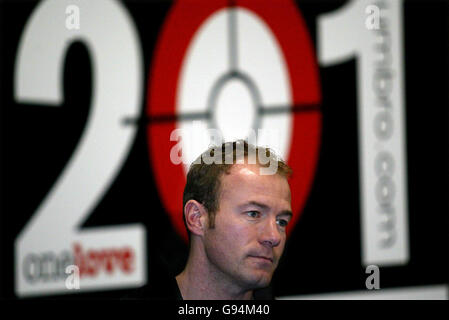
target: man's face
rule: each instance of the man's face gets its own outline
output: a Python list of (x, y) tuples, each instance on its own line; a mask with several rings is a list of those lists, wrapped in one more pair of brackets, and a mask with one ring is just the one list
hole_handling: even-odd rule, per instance
[(259, 165), (236, 164), (231, 167), (230, 174), (226, 174), (221, 177), (221, 186), (219, 198), (219, 209), (215, 216), (215, 228), (205, 230), (204, 241), (207, 258), (216, 272), (217, 280), (226, 280), (245, 289), (254, 289), (268, 286), (284, 249), (286, 238), (286, 226), (291, 218), (291, 202), (290, 189), (286, 178), (277, 174), (271, 175), (259, 175)]

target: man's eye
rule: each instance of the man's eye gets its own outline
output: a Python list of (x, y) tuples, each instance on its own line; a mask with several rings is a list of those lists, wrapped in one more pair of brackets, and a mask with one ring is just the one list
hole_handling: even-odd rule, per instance
[(288, 221), (283, 219), (278, 219), (280, 220), (277, 220), (278, 225), (282, 227), (286, 227), (288, 225)]
[(252, 218), (256, 218), (260, 216), (260, 213), (257, 211), (250, 211), (246, 212), (248, 216)]

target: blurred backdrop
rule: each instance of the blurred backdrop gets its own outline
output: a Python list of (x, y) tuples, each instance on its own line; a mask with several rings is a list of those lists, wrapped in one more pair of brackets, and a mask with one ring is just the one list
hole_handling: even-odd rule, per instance
[[(2, 1), (0, 5), (0, 182), (0, 298), (117, 298), (144, 284), (156, 284), (161, 271), (181, 272), (187, 257), (187, 241), (182, 218), (182, 194), (188, 164), (210, 145), (210, 129), (219, 129), (225, 141), (241, 138), (274, 148), (295, 171), (290, 181), (294, 219), (288, 231), (288, 244), (272, 285), (277, 298), (448, 298), (449, 128), (449, 6), (447, 1), (378, 0), (326, 1), (258, 0), (203, 0), (155, 1), (76, 0)], [(177, 129), (182, 138), (172, 135)]]

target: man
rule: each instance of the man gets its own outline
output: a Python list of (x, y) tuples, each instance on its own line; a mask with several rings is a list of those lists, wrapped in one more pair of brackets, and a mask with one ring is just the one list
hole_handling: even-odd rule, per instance
[(189, 237), (189, 256), (184, 270), (174, 278), (162, 270), (158, 275), (158, 280), (143, 287), (135, 294), (127, 298), (186, 299), (227, 299), (264, 299), (271, 298), (270, 291), (266, 290), (283, 252), (286, 240), (286, 227), (292, 217), (290, 188), (287, 180), (291, 173), (291, 169), (269, 149), (253, 146), (244, 141), (226, 143), (221, 146), (210, 148), (194, 161), (189, 170), (183, 197), (184, 219)]
[[(268, 286), (283, 252), (286, 239), (286, 227), (292, 216), (290, 188), (287, 180), (292, 170), (281, 160), (277, 158), (268, 149), (254, 147), (242, 141), (222, 145), (218, 163), (205, 164), (203, 160), (196, 160), (189, 170), (183, 199), (185, 224), (189, 233), (190, 243), (189, 257), (184, 270), (175, 278), (183, 299), (255, 299), (254, 291)], [(270, 174), (263, 174), (262, 168), (269, 165), (266, 161), (262, 164), (262, 157), (276, 162), (277, 171)], [(240, 159), (237, 154), (240, 146), (244, 152)], [(209, 149), (202, 157), (218, 151)], [(251, 152), (256, 161), (250, 162)], [(233, 161), (225, 161), (231, 157)]]

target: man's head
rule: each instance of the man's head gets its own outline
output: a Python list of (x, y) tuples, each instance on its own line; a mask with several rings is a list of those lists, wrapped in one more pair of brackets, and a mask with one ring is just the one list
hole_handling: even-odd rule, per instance
[[(232, 143), (224, 144), (219, 148), (221, 163), (211, 163), (207, 164), (202, 161), (195, 161), (189, 171), (183, 200), (184, 204), (184, 216), (187, 229), (191, 238), (191, 250), (198, 250), (208, 266), (209, 270), (213, 270), (214, 276), (224, 279), (243, 288), (252, 289), (264, 287), (269, 284), (273, 273), (283, 252), (286, 239), (286, 226), (291, 218), (291, 195), (287, 180), (292, 170), (269, 149), (248, 145), (244, 140)], [(258, 161), (260, 153), (277, 162), (277, 170), (275, 174), (261, 174), (261, 168), (270, 164), (263, 164)], [(252, 152), (256, 152), (255, 162), (248, 161)], [(240, 156), (238, 152), (239, 143), (245, 151)], [(218, 151), (210, 149), (205, 153), (217, 152)], [(233, 163), (224, 160), (230, 157)]]

